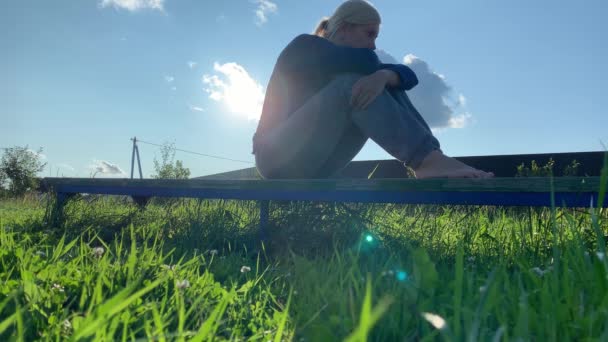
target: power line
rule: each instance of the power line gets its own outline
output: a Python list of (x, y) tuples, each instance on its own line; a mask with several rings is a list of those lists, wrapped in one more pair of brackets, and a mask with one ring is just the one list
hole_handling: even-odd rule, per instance
[[(174, 150), (186, 153), (207, 157), (225, 160), (244, 163), (250, 164), (254, 164), (253, 162), (228, 158), (206, 154), (175, 148), (174, 149)], [(137, 142), (146, 144), (160, 147), (164, 147), (164, 145), (148, 142), (138, 139), (137, 138)]]

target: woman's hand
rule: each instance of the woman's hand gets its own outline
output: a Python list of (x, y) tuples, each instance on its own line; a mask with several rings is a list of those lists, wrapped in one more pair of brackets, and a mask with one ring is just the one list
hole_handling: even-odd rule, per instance
[(350, 103), (354, 110), (359, 110), (366, 109), (368, 105), (376, 99), (376, 97), (382, 93), (387, 85), (389, 80), (392, 75), (388, 74), (389, 70), (379, 70), (372, 74), (361, 78), (353, 85)]

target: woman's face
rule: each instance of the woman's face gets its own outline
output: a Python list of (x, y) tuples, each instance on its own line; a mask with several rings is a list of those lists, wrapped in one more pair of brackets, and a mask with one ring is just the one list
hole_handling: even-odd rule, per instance
[(338, 44), (356, 48), (366, 48), (374, 50), (376, 49), (375, 41), (379, 33), (379, 24), (353, 25), (346, 24), (337, 32), (337, 42)]

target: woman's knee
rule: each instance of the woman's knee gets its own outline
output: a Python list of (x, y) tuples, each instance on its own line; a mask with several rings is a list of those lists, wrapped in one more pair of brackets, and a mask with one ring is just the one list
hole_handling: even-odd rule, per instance
[(324, 94), (331, 94), (331, 98), (335, 100), (339, 98), (346, 100), (345, 104), (349, 102), (352, 92), (352, 86), (364, 75), (360, 74), (352, 73), (344, 73), (337, 75), (331, 80), (324, 89)]

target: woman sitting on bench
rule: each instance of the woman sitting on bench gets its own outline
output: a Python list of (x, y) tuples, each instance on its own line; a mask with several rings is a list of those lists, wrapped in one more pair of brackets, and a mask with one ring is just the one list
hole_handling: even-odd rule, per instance
[(279, 56), (269, 82), (261, 116), (253, 141), (253, 151), (259, 173), (265, 178), (325, 178), (335, 176), (354, 158), (369, 137), (390, 154), (413, 169), (417, 178), (491, 178), (494, 174), (475, 169), (443, 154), (439, 143), (424, 120), (404, 93), (418, 84), (416, 74), (407, 66), (400, 64), (381, 64), (374, 50), (381, 20), (376, 8), (364, 0), (348, 0), (338, 7), (332, 16), (321, 21), (313, 35), (304, 34), (297, 37), (285, 48)]

